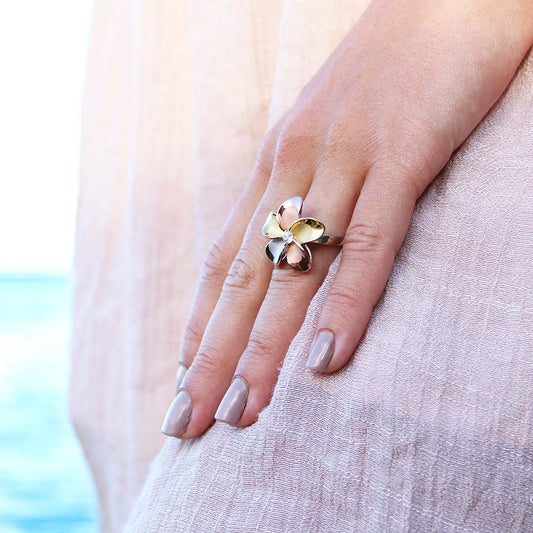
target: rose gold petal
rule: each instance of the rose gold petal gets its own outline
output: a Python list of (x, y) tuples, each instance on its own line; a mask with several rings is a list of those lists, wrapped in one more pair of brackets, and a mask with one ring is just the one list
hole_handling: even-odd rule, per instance
[(294, 221), (298, 219), (299, 214), (296, 208), (291, 206), (283, 211), (282, 215), (280, 216), (281, 220), (280, 225), (284, 230), (288, 229)]
[(294, 197), (285, 201), (279, 208), (277, 214), (278, 220), (281, 228), (285, 230), (289, 228), (292, 223), (297, 220), (301, 212), (302, 206), (302, 197)]
[(311, 267), (311, 253), (308, 247), (304, 244), (301, 248), (294, 242), (289, 244), (286, 258), (289, 265), (293, 268), (297, 270), (304, 271), (308, 271)]

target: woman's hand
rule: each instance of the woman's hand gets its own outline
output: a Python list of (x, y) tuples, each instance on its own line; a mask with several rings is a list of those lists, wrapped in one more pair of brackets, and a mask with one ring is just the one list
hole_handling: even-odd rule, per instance
[(328, 234), (345, 236), (340, 268), (322, 309), (317, 336), (307, 364), (312, 370), (333, 373), (348, 362), (365, 330), (374, 307), (384, 289), (398, 251), (407, 232), (415, 202), (457, 148), (497, 100), (533, 41), (533, 3), (529, 1), (482, 0), (467, 2), (460, 0), (376, 0), (305, 88), (293, 106), (265, 137), (250, 181), (206, 258), (182, 344), (180, 390), (163, 423), (163, 433), (184, 438), (196, 437), (206, 431), (216, 418), (239, 426), (251, 425), (269, 401), (286, 351), (302, 323), (309, 304), (339, 248), (313, 245), (313, 268), (308, 272), (298, 272), (290, 268), (273, 268), (264, 253), (267, 240), (260, 234), (267, 215), (289, 197), (304, 197), (303, 214), (325, 222)]

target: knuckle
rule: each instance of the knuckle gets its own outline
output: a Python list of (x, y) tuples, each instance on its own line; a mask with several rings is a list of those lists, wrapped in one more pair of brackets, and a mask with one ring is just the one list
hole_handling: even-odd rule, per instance
[(183, 347), (182, 352), (188, 352), (192, 349), (196, 349), (200, 344), (203, 337), (203, 332), (194, 319), (190, 319), (186, 323), (183, 336), (182, 347)]
[[(443, 164), (452, 154), (454, 147), (453, 139), (437, 131), (435, 127), (423, 119), (412, 117), (402, 122), (401, 130), (392, 135), (389, 130), (381, 132), (371, 159), (371, 166), (379, 169), (392, 176), (403, 185), (410, 188), (415, 199), (420, 197), (426, 187), (438, 172)], [(445, 154), (445, 158), (436, 157), (436, 154)]]
[(249, 340), (246, 351), (246, 357), (255, 360), (262, 360), (271, 357), (275, 352), (277, 347), (273, 337), (272, 339), (262, 334), (253, 334)]
[(255, 161), (254, 170), (254, 174), (263, 177), (269, 177), (271, 173), (272, 169), (274, 156), (279, 135), (279, 128), (276, 126), (267, 131), (260, 145)]
[(259, 154), (263, 155), (267, 155), (271, 158), (274, 154), (277, 143), (279, 138), (281, 127), (281, 123), (277, 123), (277, 124), (269, 128), (265, 134), (263, 139), (259, 150)]
[(278, 171), (292, 168), (301, 161), (304, 154), (308, 157), (317, 141), (316, 136), (316, 129), (301, 117), (297, 117), (290, 120), (281, 131), (277, 141), (274, 159), (274, 168)]
[(201, 349), (195, 356), (190, 371), (193, 376), (197, 373), (210, 375), (217, 374), (224, 368), (224, 362), (215, 351), (207, 349)]
[(299, 284), (303, 282), (305, 278), (302, 273), (291, 268), (274, 268), (272, 272), (270, 285), (269, 290), (272, 291), (282, 290), (285, 291), (287, 287), (290, 289), (294, 288), (295, 284)]
[(345, 162), (347, 154), (353, 154), (355, 149), (356, 142), (354, 138), (349, 134), (350, 130), (343, 122), (335, 122), (329, 127), (324, 146), (322, 159), (326, 162)]
[(407, 156), (404, 152), (391, 158), (391, 151), (382, 159), (373, 163), (372, 168), (374, 174), (380, 174), (388, 177), (389, 182), (394, 183), (403, 188), (408, 187), (410, 191), (410, 195), (415, 199), (421, 195), (427, 183), (426, 176), (429, 174), (427, 170), (428, 166), (428, 162), (422, 157), (416, 157), (412, 154)]
[(246, 291), (247, 292), (253, 290), (256, 284), (257, 274), (252, 266), (250, 261), (244, 257), (242, 253), (236, 256), (228, 272), (224, 282), (225, 288), (235, 291), (242, 292)]
[(398, 180), (402, 187), (409, 189), (409, 196), (416, 200), (422, 193), (424, 189), (423, 181), (419, 178), (420, 172), (409, 167), (407, 162), (402, 162), (398, 161), (395, 171)]
[[(275, 301), (285, 301), (296, 297), (303, 292), (309, 291), (310, 286), (314, 283), (308, 275), (294, 269), (282, 267), (273, 269), (268, 289), (269, 298)], [(293, 311), (297, 315), (297, 310)]]
[(395, 253), (388, 239), (373, 225), (365, 222), (357, 221), (351, 223), (346, 233), (347, 237), (343, 247), (343, 253), (352, 254), (376, 255), (391, 251)]
[(274, 166), (278, 172), (283, 169), (290, 167), (294, 164), (297, 152), (298, 138), (290, 134), (286, 133), (282, 136), (281, 136), (276, 147), (276, 151), (274, 159)]
[(227, 270), (226, 266), (228, 261), (227, 256), (222, 246), (217, 241), (213, 241), (210, 246), (204, 259), (201, 274), (201, 280), (210, 285), (221, 285), (226, 277)]
[(361, 300), (358, 295), (358, 291), (353, 287), (341, 286), (337, 284), (337, 286), (333, 286), (329, 292), (327, 298), (327, 303), (331, 308), (340, 309), (343, 313), (346, 311), (352, 311), (360, 305)]

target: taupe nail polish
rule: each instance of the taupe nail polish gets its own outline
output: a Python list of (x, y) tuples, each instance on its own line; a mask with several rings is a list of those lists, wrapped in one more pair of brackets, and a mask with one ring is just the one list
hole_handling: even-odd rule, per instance
[(192, 403), (191, 398), (188, 392), (182, 389), (177, 395), (169, 408), (162, 425), (161, 432), (169, 436), (180, 437), (185, 431), (190, 419), (192, 408)]
[(309, 356), (306, 365), (310, 369), (321, 371), (325, 370), (329, 363), (333, 354), (335, 341), (335, 338), (333, 334), (330, 330), (321, 330), (318, 334), (311, 348)]
[(188, 369), (188, 367), (184, 364), (180, 362), (175, 381), (175, 387), (174, 391), (175, 397), (178, 393), (178, 390)]
[(236, 424), (241, 417), (247, 401), (248, 393), (248, 385), (242, 376), (235, 376), (230, 386), (218, 407), (215, 417), (216, 420), (232, 424)]

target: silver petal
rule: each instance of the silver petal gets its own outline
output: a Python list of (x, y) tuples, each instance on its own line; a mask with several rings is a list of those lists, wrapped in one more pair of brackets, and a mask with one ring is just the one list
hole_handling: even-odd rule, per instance
[(286, 244), (282, 238), (277, 238), (270, 240), (265, 249), (267, 257), (277, 266), (285, 257), (286, 253)]

